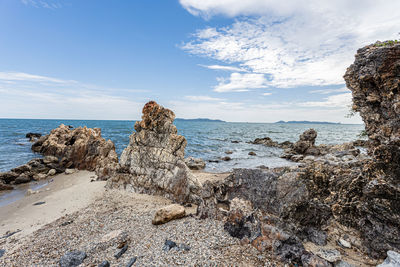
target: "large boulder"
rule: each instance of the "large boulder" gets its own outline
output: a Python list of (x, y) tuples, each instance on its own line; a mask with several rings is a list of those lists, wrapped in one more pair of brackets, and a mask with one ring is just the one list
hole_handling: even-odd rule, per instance
[(155, 101), (150, 101), (144, 106), (143, 111), (142, 120), (135, 123), (134, 127), (136, 131), (130, 137), (130, 142), (123, 152), (120, 159), (120, 169), (118, 174), (108, 181), (108, 187), (120, 187), (138, 192), (144, 192), (155, 194), (163, 195), (177, 202), (196, 202), (197, 197), (197, 193), (202, 186), (193, 175), (185, 163), (184, 158), (184, 150), (187, 143), (185, 138), (177, 134), (177, 130), (173, 123), (175, 115), (172, 111), (159, 105)]
[(352, 91), (353, 99), (353, 110), (359, 112), (365, 124), (365, 129), (370, 141), (369, 153), (376, 159), (377, 163), (376, 167), (381, 168), (391, 179), (396, 180), (396, 184), (400, 182), (400, 73), (400, 44), (391, 41), (382, 43), (378, 42), (367, 46), (358, 50), (355, 56), (355, 62), (348, 68), (344, 77), (348, 88)]
[(101, 131), (98, 127), (93, 129), (85, 127), (81, 127), (71, 130), (69, 126), (61, 124), (58, 128), (54, 129), (47, 135), (42, 137), (32, 145), (32, 150), (40, 153), (48, 157), (45, 157), (46, 162), (57, 162), (56, 158), (60, 159), (60, 165), (65, 168), (75, 168), (83, 170), (95, 171), (100, 179), (107, 179), (114, 172), (118, 165), (118, 159), (113, 142), (110, 140), (107, 141), (101, 137)]

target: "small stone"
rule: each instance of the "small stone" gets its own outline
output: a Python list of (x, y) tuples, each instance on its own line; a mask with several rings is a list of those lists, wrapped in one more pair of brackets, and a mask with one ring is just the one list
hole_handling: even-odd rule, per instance
[(226, 156), (220, 159), (224, 160), (222, 161), (229, 161), (232, 159), (228, 156)]
[(166, 239), (165, 244), (164, 242), (163, 250), (167, 252), (171, 249), (178, 246), (177, 245), (174, 241), (173, 241)]
[(0, 258), (5, 254), (6, 250), (4, 249), (0, 249)]
[(399, 267), (400, 265), (400, 254), (394, 251), (389, 250), (388, 252), (387, 250), (387, 257), (384, 261), (384, 262), (376, 266), (379, 267)]
[(32, 205), (35, 205), (36, 206), (45, 204), (47, 202), (43, 201), (39, 201), (41, 202), (37, 202)]
[(186, 251), (190, 251), (191, 248), (189, 248), (191, 247), (185, 244), (180, 244), (179, 246), (179, 250)]
[(53, 176), (58, 172), (54, 169), (50, 169), (52, 170), (49, 170), (48, 175), (49, 176)]
[(232, 143), (240, 143), (240, 141), (234, 140), (232, 141), (230, 142)]
[(185, 216), (186, 215), (184, 207), (178, 204), (173, 204), (168, 206), (167, 206), (160, 209), (156, 212), (154, 217), (152, 221), (152, 224), (156, 225), (163, 224), (172, 220), (181, 218)]
[(256, 156), (256, 153), (252, 151), (247, 154), (251, 156)]
[(66, 175), (69, 175), (74, 173), (77, 171), (74, 169), (66, 169), (65, 172)]
[(335, 249), (321, 249), (316, 252), (316, 253), (318, 256), (328, 261), (329, 262), (333, 263), (341, 259), (341, 255), (339, 251)]
[(232, 154), (233, 154), (233, 151), (225, 151), (225, 154), (229, 154), (227, 155)]
[(125, 244), (121, 249), (121, 250), (113, 256), (117, 259), (118, 259), (126, 252), (128, 248), (128, 244)]
[(87, 256), (85, 252), (81, 251), (69, 251), (64, 254), (59, 261), (60, 267), (72, 267), (79, 266)]
[(346, 248), (351, 248), (351, 243), (344, 239), (340, 238), (338, 241), (338, 243), (341, 247)]
[(26, 195), (30, 195), (39, 193), (40, 192), (30, 189), (28, 189), (26, 193)]
[(99, 267), (110, 267), (110, 263), (106, 260), (104, 261), (97, 266)]
[(54, 163), (58, 163), (59, 161), (59, 159), (57, 157), (53, 156), (45, 156), (43, 159), (43, 163), (45, 164)]
[(134, 262), (135, 263), (137, 259), (137, 257), (132, 257), (134, 258), (131, 258), (127, 265), (126, 266), (126, 267), (130, 267), (133, 266)]

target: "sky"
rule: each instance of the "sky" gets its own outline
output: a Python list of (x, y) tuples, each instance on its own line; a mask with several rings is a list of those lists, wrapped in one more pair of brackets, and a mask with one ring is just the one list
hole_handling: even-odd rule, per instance
[(283, 1), (261, 0), (150, 0), (143, 1), (101, 0), (1, 0), (0, 5), (0, 118), (140, 120), (142, 106), (151, 99), (174, 111), (179, 118), (207, 118), (243, 122), (274, 122), (280, 120), (305, 120), (350, 123), (362, 123), (358, 115), (348, 118), (351, 102), (351, 92), (346, 88), (343, 76), (347, 68), (353, 61), (357, 49), (380, 40), (400, 39), (400, 0), (299, 0)]

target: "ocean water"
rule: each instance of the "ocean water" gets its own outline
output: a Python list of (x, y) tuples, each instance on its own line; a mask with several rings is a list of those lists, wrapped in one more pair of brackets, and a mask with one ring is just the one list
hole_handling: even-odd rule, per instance
[[(188, 144), (186, 148), (186, 156), (191, 156), (201, 158), (205, 160), (214, 160), (226, 156), (225, 151), (232, 151), (231, 161), (215, 163), (207, 163), (206, 171), (215, 172), (223, 172), (242, 167), (253, 168), (262, 165), (270, 167), (289, 166), (295, 164), (278, 157), (282, 153), (281, 149), (245, 143), (256, 138), (269, 137), (278, 142), (289, 141), (296, 142), (301, 133), (310, 128), (314, 128), (318, 133), (317, 144), (338, 144), (359, 139), (358, 135), (364, 129), (364, 125), (324, 124), (288, 124), (209, 122), (176, 120), (175, 124), (178, 129), (178, 133), (186, 137)], [(19, 119), (0, 119), (0, 172), (7, 171), (17, 166), (24, 164), (31, 159), (41, 156), (30, 151), (31, 144), (25, 137), (26, 133), (31, 132), (46, 134), (63, 123), (74, 127), (85, 126), (92, 128), (96, 127), (101, 128), (103, 137), (111, 140), (115, 143), (117, 152), (119, 156), (128, 143), (130, 135), (133, 131), (134, 121), (73, 120), (41, 120)], [(255, 152), (258, 156), (248, 156), (249, 151)], [(232, 141), (239, 141), (239, 143), (232, 143)]]

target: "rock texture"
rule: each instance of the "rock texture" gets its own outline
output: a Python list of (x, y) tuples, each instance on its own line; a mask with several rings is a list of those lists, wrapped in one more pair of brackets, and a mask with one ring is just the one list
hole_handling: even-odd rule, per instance
[(177, 134), (177, 130), (173, 123), (175, 115), (172, 111), (159, 105), (155, 101), (150, 101), (144, 106), (143, 111), (142, 120), (135, 123), (135, 131), (130, 137), (130, 142), (121, 155), (119, 173), (111, 178), (108, 182), (108, 187), (122, 187), (129, 190), (163, 195), (177, 202), (196, 202), (198, 190), (202, 187), (184, 162), (184, 150), (187, 143), (185, 138)]
[(200, 158), (188, 157), (189, 158), (185, 158), (185, 162), (189, 169), (194, 170), (201, 170), (205, 168), (206, 167), (206, 163), (201, 159)]
[(152, 224), (156, 225), (163, 224), (172, 220), (183, 218), (185, 215), (185, 209), (183, 206), (176, 204), (171, 204), (171, 205), (164, 207), (160, 209), (156, 212), (152, 221)]
[(400, 182), (400, 92), (400, 44), (396, 43), (378, 43), (364, 47), (358, 50), (355, 58), (355, 62), (348, 68), (344, 77), (348, 88), (352, 91), (353, 97), (353, 110), (358, 111), (365, 123), (366, 131), (370, 140), (370, 153), (375, 158), (377, 162), (376, 166), (388, 174), (388, 178), (395, 180), (396, 184)]
[(101, 130), (97, 128), (92, 129), (87, 127), (72, 129), (68, 126), (62, 124), (58, 128), (54, 129), (47, 135), (42, 137), (32, 145), (32, 150), (40, 153), (46, 156), (53, 156), (60, 160), (59, 165), (65, 168), (75, 168), (81, 170), (95, 171), (100, 179), (107, 179), (114, 172), (118, 165), (118, 159), (113, 142), (110, 140), (107, 141), (101, 137)]

